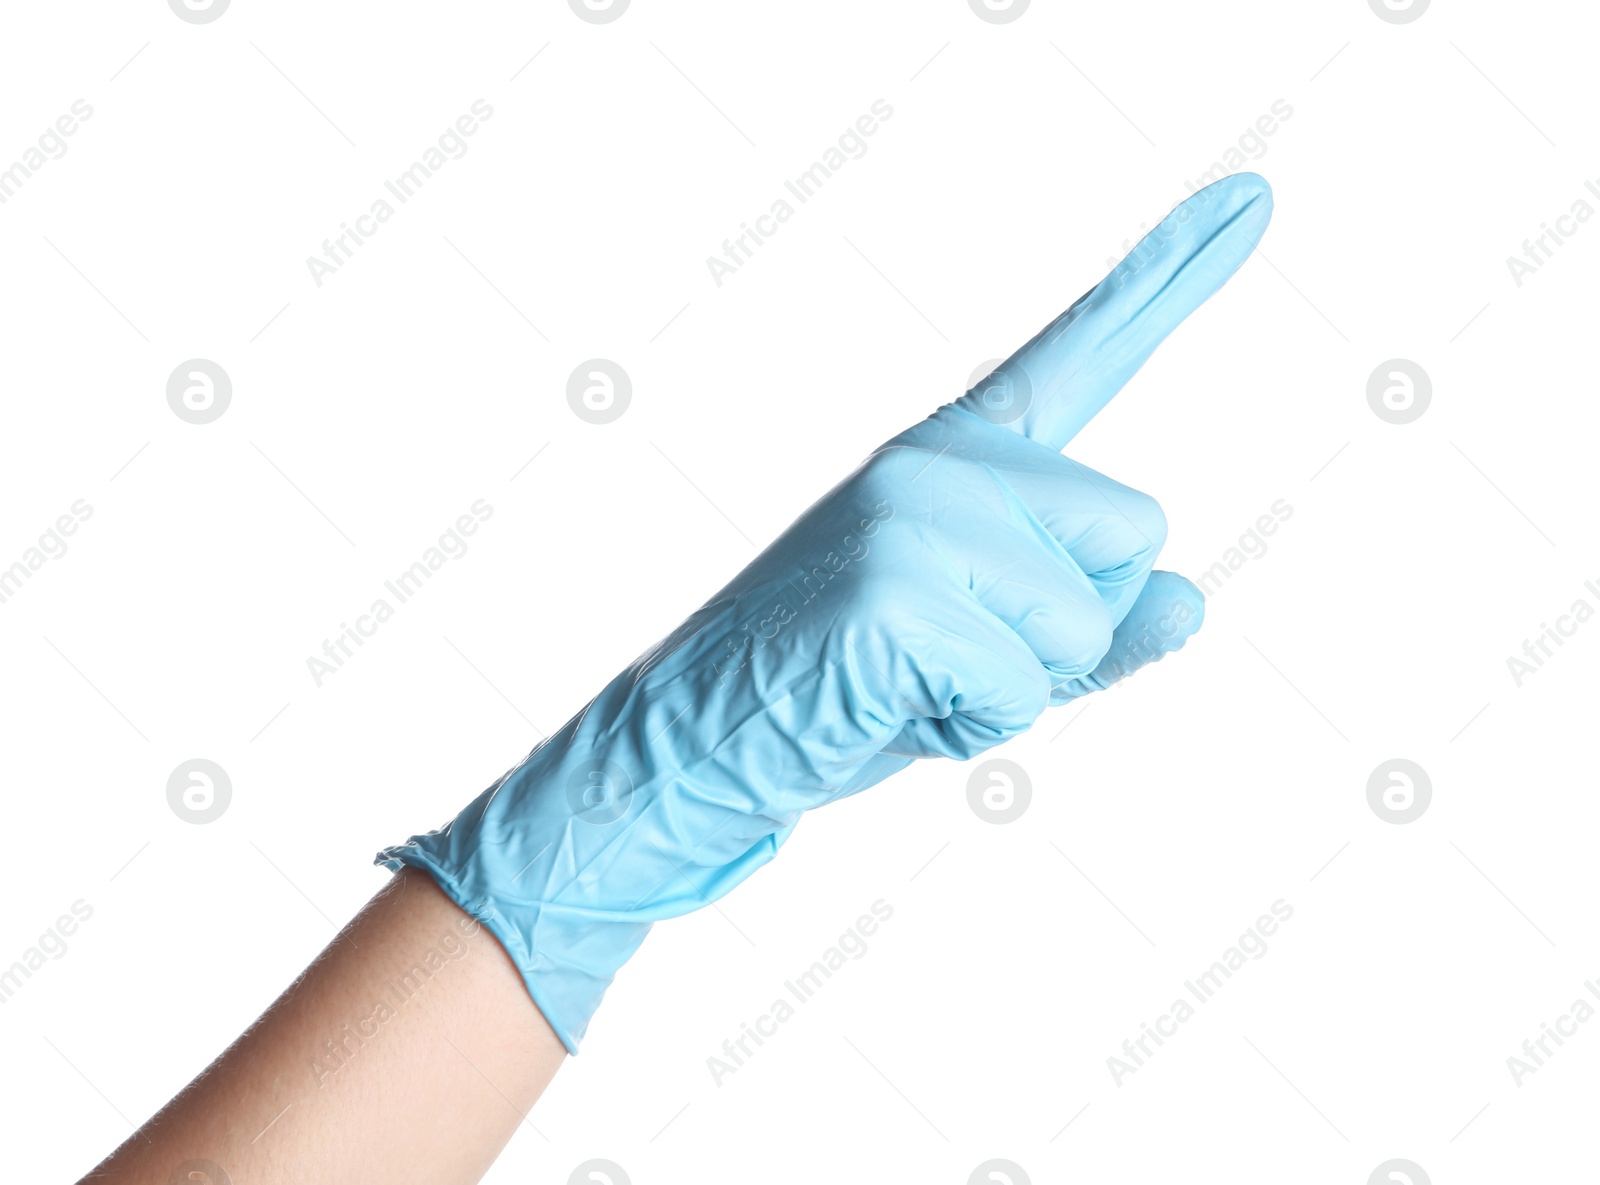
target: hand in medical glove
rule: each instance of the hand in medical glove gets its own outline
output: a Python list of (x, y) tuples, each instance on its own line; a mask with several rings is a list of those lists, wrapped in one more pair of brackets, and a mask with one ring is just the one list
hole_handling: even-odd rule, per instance
[(878, 448), (682, 626), (616, 677), (587, 707), (443, 828), (380, 853), (381, 863), (420, 866), (503, 943), (547, 1020), (573, 1053), (606, 987), (655, 922), (713, 902), (774, 855), (805, 811), (865, 788), (921, 757), (971, 758), (1026, 730), (1048, 705), (1095, 691), (1183, 644), (1201, 622), (1202, 595), (1184, 578), (1151, 570), (1167, 529), (1158, 504), (1059, 453), (1181, 321), (1235, 273), (1265, 231), (1273, 204), (1263, 179), (1243, 173), (1209, 186), (1173, 210), (1111, 274), (964, 396)]

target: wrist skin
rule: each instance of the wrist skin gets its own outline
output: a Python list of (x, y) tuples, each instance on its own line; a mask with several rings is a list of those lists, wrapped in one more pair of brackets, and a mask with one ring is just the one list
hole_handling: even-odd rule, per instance
[(295, 982), (220, 1058), (82, 1181), (105, 1185), (167, 1185), (174, 1180), (241, 1185), (301, 1185), (314, 1181), (426, 1181), (433, 1185), (463, 1185), (480, 1180), (564, 1060), (566, 1051), (534, 1005), (500, 944), (420, 872), (403, 869), (368, 903)]

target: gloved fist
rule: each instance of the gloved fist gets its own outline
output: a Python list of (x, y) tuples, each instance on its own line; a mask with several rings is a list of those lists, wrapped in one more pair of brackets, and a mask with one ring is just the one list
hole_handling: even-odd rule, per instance
[(386, 866), (417, 865), (502, 941), (550, 1025), (573, 1053), (607, 985), (655, 922), (715, 901), (775, 854), (804, 811), (858, 791), (924, 757), (970, 758), (1026, 730), (1046, 707), (1094, 691), (1182, 646), (1203, 617), (1202, 595), (1184, 578), (1151, 570), (1167, 529), (1156, 502), (1061, 455), (1060, 449), (1106, 404), (1172, 329), (1230, 277), (1254, 248), (1270, 219), (1271, 195), (1262, 178), (1244, 173), (1210, 185), (1173, 210), (1110, 275), (963, 397), (880, 447), (679, 628), (614, 679), (588, 706), (444, 827), (378, 854)]

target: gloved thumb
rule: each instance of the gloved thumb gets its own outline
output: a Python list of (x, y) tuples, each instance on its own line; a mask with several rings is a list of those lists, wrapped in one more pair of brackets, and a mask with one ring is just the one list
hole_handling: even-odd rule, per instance
[(1090, 674), (1065, 682), (1052, 690), (1051, 703), (1060, 704), (1109, 687), (1119, 680), (1177, 650), (1200, 628), (1204, 617), (1204, 595), (1192, 582), (1174, 572), (1154, 570), (1123, 621), (1113, 631), (1111, 646), (1102, 660)]

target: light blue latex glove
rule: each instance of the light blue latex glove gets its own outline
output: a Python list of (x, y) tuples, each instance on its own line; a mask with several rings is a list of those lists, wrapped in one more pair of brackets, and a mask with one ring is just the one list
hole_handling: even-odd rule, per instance
[(543, 1015), (573, 1053), (612, 978), (656, 922), (712, 903), (773, 857), (805, 811), (866, 788), (920, 757), (971, 758), (1027, 729), (1048, 705), (1091, 692), (1180, 647), (1201, 623), (1203, 597), (1186, 579), (1150, 570), (1167, 532), (1157, 503), (1060, 455), (1060, 449), (1107, 403), (1173, 328), (1235, 273), (1265, 231), (1273, 203), (1263, 179), (1243, 173), (1209, 186), (1179, 206), (1106, 278), (968, 393), (876, 450), (684, 624), (615, 678), (587, 707), (443, 828), (379, 853), (379, 863), (420, 867), (504, 944)]

